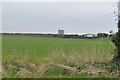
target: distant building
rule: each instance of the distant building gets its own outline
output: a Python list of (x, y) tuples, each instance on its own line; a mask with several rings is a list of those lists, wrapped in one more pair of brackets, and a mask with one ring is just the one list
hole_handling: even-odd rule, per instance
[(58, 30), (58, 34), (60, 35), (64, 35), (64, 30)]
[(64, 30), (58, 30), (58, 37), (59, 37), (63, 38), (64, 36)]
[(85, 35), (81, 35), (85, 38), (94, 38), (98, 36), (95, 34), (83, 34)]

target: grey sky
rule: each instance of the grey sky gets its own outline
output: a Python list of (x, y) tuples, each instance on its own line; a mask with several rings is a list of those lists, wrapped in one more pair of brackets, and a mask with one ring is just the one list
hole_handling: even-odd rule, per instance
[(2, 0), (2, 2), (118, 2), (120, 0)]
[(2, 3), (0, 3), (0, 32), (2, 32)]
[(112, 12), (117, 11), (116, 3), (114, 2), (74, 2), (68, 3), (70, 2), (48, 2), (44, 3), (40, 2), (18, 2), (9, 2), (11, 3), (5, 2), (7, 3), (3, 3), (2, 10), (3, 16), (2, 14), (3, 32), (30, 32), (49, 33), (57, 33), (57, 30), (60, 29), (64, 29), (66, 33), (76, 33), (80, 34), (85, 33), (91, 33), (106, 32), (110, 32), (108, 31), (112, 30), (116, 31), (117, 30), (115, 18), (116, 18), (114, 13)]

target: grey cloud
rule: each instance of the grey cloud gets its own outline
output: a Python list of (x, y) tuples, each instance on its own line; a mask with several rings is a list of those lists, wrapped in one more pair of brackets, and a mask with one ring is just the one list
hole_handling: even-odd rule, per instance
[[(80, 33), (78, 34), (85, 33), (92, 33), (103, 32), (107, 32), (112, 29), (116, 31), (116, 23), (114, 19), (115, 19), (115, 14), (111, 14), (115, 11), (118, 9), (113, 6), (115, 3), (106, 2), (104, 3), (97, 2), (91, 3), (93, 2), (85, 3), (51, 3), (31, 3), (17, 3), (13, 2), (15, 3), (3, 3), (3, 33), (4, 31), (11, 32), (50, 32), (55, 33), (59, 29), (64, 29), (66, 33)], [(106, 14), (110, 14), (111, 15), (105, 16), (101, 16)]]

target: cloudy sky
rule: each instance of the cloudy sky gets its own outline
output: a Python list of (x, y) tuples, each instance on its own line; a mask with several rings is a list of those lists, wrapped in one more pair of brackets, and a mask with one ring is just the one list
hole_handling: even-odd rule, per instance
[(2, 2), (118, 2), (120, 0), (2, 0)]
[[(2, 31), (5, 32), (30, 32), (49, 33), (57, 33), (58, 28), (59, 29), (61, 29), (65, 30), (65, 33), (71, 33), (78, 34), (89, 33), (108, 32), (111, 30), (117, 31), (117, 24), (116, 26), (117, 21), (115, 21), (115, 20), (117, 13), (117, 3), (115, 2), (5, 2), (3, 3), (2, 4), (2, 25), (3, 27)], [(114, 12), (114, 11), (116, 11), (115, 15)]]

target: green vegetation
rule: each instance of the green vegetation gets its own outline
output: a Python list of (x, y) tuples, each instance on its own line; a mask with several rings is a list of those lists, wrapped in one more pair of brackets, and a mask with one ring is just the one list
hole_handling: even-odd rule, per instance
[[(115, 45), (116, 47), (115, 52), (116, 50), (113, 60), (118, 67), (118, 73), (119, 75), (118, 76), (120, 77), (120, 18), (119, 20), (120, 16), (118, 16), (118, 31), (113, 38), (112, 41)], [(118, 4), (119, 6), (119, 3)], [(119, 10), (119, 7), (118, 8)]]
[[(15, 77), (25, 77), (29, 78), (30, 77), (34, 78), (39, 77), (43, 77), (50, 78), (48, 77), (57, 78), (64, 78), (62, 77), (71, 78), (69, 77), (78, 78), (97, 77), (114, 77), (116, 76), (116, 72), (112, 71), (113, 72), (109, 73), (111, 69), (115, 68), (115, 66), (114, 64), (110, 64), (114, 67), (112, 67), (107, 64), (107, 67), (105, 63), (106, 61), (107, 63), (113, 58), (114, 54), (113, 55), (115, 47), (113, 43), (112, 43), (110, 39), (101, 38), (99, 39), (74, 39), (54, 38), (47, 37), (33, 36), (13, 36), (7, 35), (9, 36), (4, 35), (2, 40), (3, 40), (2, 48), (3, 52), (2, 51), (3, 62), (3, 77), (8, 77), (6, 78)], [(73, 72), (69, 72), (73, 67), (77, 67), (75, 66), (79, 66), (79, 68), (77, 68), (78, 72), (74, 73)], [(71, 69), (65, 70), (64, 66), (61, 66), (64, 65), (71, 68)], [(59, 66), (60, 64), (60, 67), (57, 66)], [(51, 65), (52, 63), (52, 67)], [(101, 66), (102, 64), (102, 68)]]

